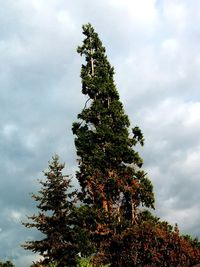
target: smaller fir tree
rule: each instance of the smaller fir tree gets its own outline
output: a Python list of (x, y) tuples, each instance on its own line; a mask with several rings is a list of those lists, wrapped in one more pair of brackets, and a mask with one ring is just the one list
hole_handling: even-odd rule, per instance
[(65, 165), (59, 163), (59, 158), (57, 155), (52, 158), (52, 162), (49, 162), (49, 168), (44, 174), (46, 180), (41, 180), (40, 183), (42, 187), (37, 194), (32, 194), (32, 198), (39, 203), (37, 207), (40, 211), (39, 213), (27, 217), (32, 222), (23, 222), (22, 224), (29, 228), (37, 228), (44, 236), (43, 240), (33, 241), (27, 241), (21, 246), (25, 248), (39, 254), (45, 258), (39, 263), (44, 264), (49, 264), (54, 262), (58, 262), (58, 267), (69, 266), (76, 266), (76, 261), (77, 247), (74, 240), (74, 231), (72, 226), (73, 224), (71, 214), (75, 204), (75, 198), (76, 192), (67, 193), (71, 186), (71, 179), (66, 175), (61, 174)]
[(1, 262), (0, 260), (0, 267), (14, 267), (13, 263), (11, 261)]

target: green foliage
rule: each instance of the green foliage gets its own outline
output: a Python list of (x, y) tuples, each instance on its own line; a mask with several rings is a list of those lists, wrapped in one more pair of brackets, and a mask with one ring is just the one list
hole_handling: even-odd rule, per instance
[(88, 258), (82, 258), (81, 260), (80, 258), (77, 264), (77, 267), (93, 267), (91, 261), (90, 263), (90, 259)]
[(28, 249), (38, 253), (43, 256), (44, 260), (39, 262), (42, 264), (52, 264), (55, 260), (58, 264), (58, 267), (66, 266), (74, 266), (76, 261), (75, 261), (77, 250), (77, 246), (75, 243), (75, 236), (73, 228), (73, 220), (71, 215), (75, 202), (74, 197), (76, 192), (67, 193), (71, 186), (71, 180), (68, 176), (61, 174), (64, 168), (64, 164), (60, 164), (58, 156), (55, 156), (49, 164), (49, 168), (48, 171), (44, 172), (45, 180), (39, 181), (42, 187), (37, 194), (32, 195), (33, 199), (39, 203), (37, 207), (40, 211), (39, 213), (28, 217), (31, 222), (25, 222), (22, 224), (29, 228), (36, 227), (44, 236), (43, 240), (33, 241), (28, 241), (22, 245), (25, 249)]
[(59, 265), (56, 263), (52, 263), (47, 266), (49, 267), (57, 267)]
[[(72, 128), (73, 132), (76, 136), (75, 143), (79, 160), (79, 170), (76, 175), (81, 187), (81, 198), (83, 202), (98, 211), (96, 223), (96, 231), (101, 235), (112, 231), (116, 231), (116, 224), (120, 224), (126, 220), (131, 224), (135, 222), (137, 208), (141, 205), (154, 208), (154, 200), (153, 187), (142, 168), (143, 161), (139, 154), (134, 148), (137, 144), (143, 145), (144, 141), (143, 135), (139, 127), (134, 127), (131, 135), (130, 123), (128, 117), (125, 113), (114, 82), (114, 69), (109, 63), (103, 46), (101, 41), (91, 25), (88, 24), (83, 26), (83, 33), (85, 36), (82, 46), (78, 47), (78, 53), (85, 58), (85, 65), (82, 65), (81, 73), (82, 83), (82, 93), (88, 96), (88, 100), (83, 110), (78, 116), (79, 121), (74, 123)], [(99, 221), (103, 218), (103, 222)]]
[(96, 252), (97, 251), (96, 246), (91, 233), (88, 229), (89, 227), (91, 231), (95, 231), (96, 221), (96, 213), (93, 209), (88, 206), (83, 205), (75, 208), (72, 215), (74, 219), (74, 228), (76, 243), (78, 247), (78, 251), (80, 252), (83, 257), (87, 257)]
[[(81, 258), (83, 259), (79, 259), (77, 265), (77, 267), (94, 267), (94, 264), (92, 263), (90, 258)], [(109, 264), (105, 264), (107, 265), (100, 264), (100, 265), (97, 266), (100, 267), (109, 267)]]
[(1, 262), (0, 260), (0, 267), (14, 267), (14, 265), (11, 261)]

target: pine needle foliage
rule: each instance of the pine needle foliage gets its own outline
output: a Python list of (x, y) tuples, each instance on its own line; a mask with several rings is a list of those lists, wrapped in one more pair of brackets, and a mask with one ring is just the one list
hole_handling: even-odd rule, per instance
[(42, 240), (32, 241), (27, 241), (22, 246), (26, 249), (30, 250), (43, 256), (44, 260), (40, 261), (40, 264), (50, 264), (56, 261), (58, 263), (58, 267), (65, 266), (75, 266), (75, 261), (77, 250), (74, 240), (74, 230), (73, 232), (71, 213), (74, 207), (75, 203), (74, 195), (77, 193), (74, 191), (70, 193), (68, 192), (71, 187), (71, 180), (68, 175), (63, 175), (64, 164), (59, 163), (59, 157), (56, 155), (49, 164), (48, 170), (44, 172), (45, 179), (39, 182), (42, 186), (38, 193), (39, 194), (32, 194), (32, 198), (38, 203), (37, 207), (40, 211), (38, 213), (28, 217), (30, 222), (23, 222), (23, 225), (29, 228), (37, 228), (42, 233), (44, 237)]
[[(85, 64), (83, 64), (81, 69), (82, 89), (82, 93), (89, 97), (84, 108), (78, 116), (78, 121), (74, 123), (72, 128), (73, 132), (76, 136), (75, 141), (79, 164), (79, 170), (77, 173), (77, 178), (80, 184), (82, 191), (82, 200), (89, 205), (99, 210), (99, 214), (102, 212), (106, 214), (108, 219), (106, 223), (110, 228), (114, 217), (119, 224), (125, 219), (132, 223), (136, 223), (136, 216), (137, 208), (141, 205), (154, 208), (154, 201), (153, 186), (142, 169), (143, 161), (139, 154), (135, 149), (136, 144), (144, 145), (144, 137), (139, 127), (130, 128), (130, 124), (128, 116), (126, 115), (114, 82), (114, 68), (110, 65), (105, 52), (105, 48), (91, 24), (83, 25), (83, 33), (85, 37), (82, 46), (79, 46), (77, 50), (79, 54), (85, 58)], [(103, 218), (101, 213), (99, 217)]]

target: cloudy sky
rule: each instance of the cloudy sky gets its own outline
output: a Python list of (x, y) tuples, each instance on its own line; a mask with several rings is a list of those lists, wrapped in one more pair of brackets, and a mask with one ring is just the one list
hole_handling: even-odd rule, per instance
[[(74, 175), (76, 167), (76, 157), (71, 128), (72, 123), (84, 105), (85, 97), (81, 94), (80, 67), (83, 60), (76, 52), (76, 48), (83, 40), (81, 25), (91, 22), (105, 45), (110, 62), (115, 68), (115, 80), (126, 112), (131, 120), (132, 126), (139, 125), (145, 136), (146, 142), (141, 154), (145, 162), (144, 166), (153, 184), (156, 197), (156, 215), (172, 223), (178, 223), (182, 233), (189, 233), (194, 236), (200, 236), (200, 163), (200, 94), (199, 89), (200, 73), (200, 19), (199, 15), (200, 0), (103, 0), (99, 1), (83, 0), (0, 0), (0, 167), (1, 171), (0, 184), (0, 259), (10, 259), (19, 267), (28, 267), (35, 257), (19, 247), (22, 242), (31, 238), (37, 238), (38, 233), (24, 228), (20, 222), (33, 212), (33, 203), (29, 193), (38, 190), (37, 178), (42, 178), (42, 172), (48, 165), (48, 161), (54, 153), (58, 153), (67, 166), (66, 173)], [(74, 178), (73, 183), (78, 185)]]

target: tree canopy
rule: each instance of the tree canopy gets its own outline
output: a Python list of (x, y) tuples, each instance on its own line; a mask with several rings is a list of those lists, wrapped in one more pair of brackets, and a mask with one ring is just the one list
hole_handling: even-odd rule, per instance
[(79, 121), (73, 124), (73, 132), (76, 136), (75, 141), (79, 163), (79, 170), (77, 173), (77, 178), (81, 186), (83, 201), (107, 213), (109, 218), (113, 219), (113, 215), (116, 215), (118, 222), (121, 222), (123, 218), (128, 219), (131, 223), (135, 223), (137, 208), (141, 205), (154, 208), (154, 201), (153, 186), (142, 169), (143, 161), (136, 149), (137, 144), (144, 145), (144, 137), (138, 125), (131, 129), (128, 117), (125, 113), (114, 82), (114, 68), (110, 65), (101, 41), (91, 25), (92, 24), (83, 25), (83, 33), (85, 36), (82, 46), (78, 46), (78, 53), (85, 58), (85, 64), (81, 67), (82, 93), (89, 96), (85, 106), (78, 116)]
[(53, 263), (54, 261), (58, 262), (58, 267), (67, 266), (65, 265), (75, 266), (75, 258), (77, 251), (77, 247), (74, 240), (74, 232), (72, 226), (71, 214), (73, 210), (75, 201), (74, 199), (75, 191), (71, 192), (68, 192), (71, 186), (71, 180), (68, 175), (63, 175), (64, 164), (59, 163), (59, 157), (56, 155), (49, 164), (48, 170), (44, 172), (45, 180), (41, 180), (40, 183), (42, 186), (38, 194), (32, 194), (33, 199), (38, 202), (37, 208), (40, 210), (39, 213), (28, 217), (31, 222), (23, 222), (24, 225), (29, 228), (37, 228), (42, 233), (44, 237), (42, 240), (32, 241), (27, 241), (23, 246), (24, 248), (40, 254), (45, 259), (40, 262), (46, 264)]

